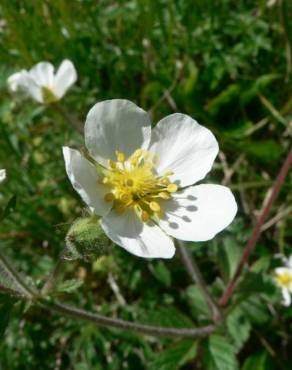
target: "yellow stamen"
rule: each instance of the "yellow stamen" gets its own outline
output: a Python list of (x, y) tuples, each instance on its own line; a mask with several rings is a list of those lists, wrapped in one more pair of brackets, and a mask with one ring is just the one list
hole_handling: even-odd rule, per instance
[(106, 202), (110, 202), (114, 201), (115, 197), (113, 193), (107, 193), (104, 197), (104, 198)]
[(167, 191), (171, 193), (176, 192), (178, 188), (179, 187), (175, 184), (169, 184), (167, 187)]
[(116, 212), (121, 215), (122, 214), (126, 211), (126, 207), (121, 205), (117, 206), (116, 205), (115, 210)]
[(117, 163), (114, 161), (110, 159), (109, 161), (108, 159), (108, 164), (111, 169), (116, 169), (117, 167)]
[(154, 201), (152, 201), (151, 203), (150, 201), (149, 207), (150, 205), (150, 209), (156, 212), (159, 212), (160, 211), (160, 207), (159, 203), (158, 203)]
[(280, 276), (280, 274), (276, 276), (276, 279), (280, 286), (289, 287), (292, 282), (292, 275), (288, 273), (285, 273), (281, 274)]
[(120, 162), (124, 163), (126, 158), (124, 153), (119, 151), (114, 152), (116, 153), (117, 160)]
[(171, 195), (169, 193), (165, 192), (160, 192), (159, 194), (158, 192), (158, 197), (162, 198), (163, 199), (167, 200), (171, 198)]
[(160, 202), (169, 200), (172, 193), (178, 190), (177, 185), (171, 183), (168, 177), (172, 175), (173, 171), (166, 171), (163, 176), (157, 176), (154, 160), (149, 152), (138, 149), (127, 159), (124, 153), (118, 150), (116, 152), (117, 161), (112, 160), (108, 160), (108, 169), (103, 173), (107, 174), (99, 181), (104, 185), (108, 187), (108, 192), (104, 198), (107, 202), (113, 202), (113, 208), (118, 215), (122, 214), (129, 209), (135, 210), (138, 216), (144, 223), (151, 219), (155, 219), (160, 218), (164, 215), (161, 209)]
[(147, 222), (148, 221), (150, 217), (148, 213), (145, 211), (144, 210), (141, 214), (141, 218), (143, 222)]

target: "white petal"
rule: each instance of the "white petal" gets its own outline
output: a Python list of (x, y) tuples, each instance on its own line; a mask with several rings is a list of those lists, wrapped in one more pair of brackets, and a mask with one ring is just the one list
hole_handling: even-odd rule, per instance
[(151, 222), (142, 223), (134, 211), (128, 210), (122, 215), (117, 215), (116, 211), (111, 211), (108, 215), (102, 218), (101, 225), (107, 236), (114, 242), (136, 256), (147, 258), (169, 258), (173, 257), (175, 250), (174, 244), (171, 238), (166, 235), (158, 226)]
[(43, 103), (43, 96), (41, 86), (37, 84), (33, 78), (28, 74), (25, 79), (23, 83), (23, 89), (35, 100), (40, 103)]
[(6, 178), (6, 170), (5, 169), (1, 169), (0, 172), (0, 183), (4, 181)]
[(136, 105), (128, 100), (114, 99), (97, 103), (88, 113), (85, 125), (85, 141), (87, 148), (92, 156), (101, 164), (106, 165), (108, 159), (115, 159), (115, 151), (118, 150), (124, 152), (128, 156), (132, 154), (137, 148), (147, 149), (149, 144), (151, 132), (151, 124), (147, 113)]
[(73, 64), (70, 60), (64, 60), (61, 64), (55, 76), (54, 91), (57, 97), (60, 98), (65, 94), (69, 87), (73, 85), (76, 82), (77, 78), (77, 74), (75, 68)]
[(109, 191), (103, 185), (98, 184), (99, 177), (97, 171), (92, 164), (79, 153), (79, 151), (65, 147), (63, 147), (63, 153), (66, 167), (66, 171), (69, 178), (74, 188), (79, 194), (85, 203), (90, 207), (91, 211), (99, 215), (104, 215), (108, 213), (111, 207), (110, 203), (104, 201), (104, 195)]
[(173, 199), (168, 201), (163, 202), (162, 207), (165, 213), (164, 217), (160, 221), (161, 228), (165, 230), (167, 234), (179, 239), (187, 241), (206, 241), (211, 239), (219, 232), (225, 228), (231, 223), (235, 216), (237, 211), (237, 205), (234, 196), (228, 188), (220, 185), (204, 184), (196, 186), (190, 187), (179, 192), (173, 194)]
[(29, 74), (30, 76), (34, 81), (37, 85), (46, 87), (50, 89), (52, 89), (54, 82), (54, 68), (52, 64), (48, 62), (40, 62), (30, 69)]
[(17, 91), (19, 88), (23, 88), (25, 84), (25, 79), (27, 75), (27, 71), (26, 70), (22, 70), (20, 71), (15, 73), (10, 76), (7, 80), (8, 85), (9, 89), (13, 92)]
[(282, 304), (285, 306), (289, 306), (291, 303), (291, 295), (288, 289), (284, 288), (282, 290), (282, 295), (283, 299)]
[(198, 124), (195, 120), (188, 116), (183, 114), (176, 113), (166, 117), (158, 122), (157, 126), (153, 129), (150, 147), (150, 151), (157, 155), (158, 159), (157, 171), (160, 175), (169, 170), (175, 173), (170, 179), (183, 187), (191, 185), (205, 177), (212, 167), (214, 160), (218, 153), (218, 144), (213, 134), (206, 128)]

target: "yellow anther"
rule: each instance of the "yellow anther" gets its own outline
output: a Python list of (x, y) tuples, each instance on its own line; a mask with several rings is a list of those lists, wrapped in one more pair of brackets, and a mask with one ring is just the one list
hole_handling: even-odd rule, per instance
[(122, 214), (126, 211), (126, 207), (121, 205), (115, 207), (115, 211), (120, 215)]
[(166, 171), (164, 175), (166, 177), (171, 176), (175, 173), (172, 171)]
[(123, 203), (127, 203), (131, 201), (132, 199), (131, 195), (129, 194), (122, 194), (120, 197), (120, 199)]
[(106, 184), (109, 183), (109, 178), (107, 177), (105, 177), (100, 180), (102, 184)]
[(160, 206), (157, 202), (153, 201), (151, 201), (149, 205), (151, 210), (155, 212), (159, 212), (160, 210)]
[(119, 151), (114, 152), (116, 153), (116, 156), (118, 161), (123, 163), (124, 162), (126, 158), (124, 153)]
[(159, 197), (166, 200), (171, 198), (171, 195), (167, 192), (161, 192), (158, 194), (158, 198)]
[(138, 162), (138, 158), (136, 157), (131, 157), (129, 161), (131, 165), (136, 166)]
[(109, 167), (113, 168), (111, 169), (116, 169), (117, 167), (117, 163), (114, 161), (110, 159), (109, 161), (108, 159), (108, 163)]
[(143, 153), (142, 149), (137, 149), (132, 156), (135, 157), (139, 158), (142, 154)]
[(104, 196), (104, 200), (107, 202), (112, 202), (115, 198), (114, 194), (112, 193), (108, 193)]
[(149, 219), (150, 218), (149, 213), (145, 212), (147, 211), (142, 211), (141, 215), (141, 219), (143, 222), (147, 222)]
[(167, 187), (167, 191), (171, 193), (176, 192), (178, 188), (178, 187), (177, 185), (172, 183), (173, 184), (169, 184)]
[(169, 185), (170, 183), (169, 179), (167, 178), (163, 178), (161, 181), (162, 184), (165, 185)]

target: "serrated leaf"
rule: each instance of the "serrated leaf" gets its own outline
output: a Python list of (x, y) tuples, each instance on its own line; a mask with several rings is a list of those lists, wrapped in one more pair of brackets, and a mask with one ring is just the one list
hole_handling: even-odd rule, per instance
[(157, 357), (153, 362), (151, 368), (157, 370), (177, 370), (187, 363), (195, 358), (197, 353), (197, 343), (192, 340), (185, 340), (178, 342), (171, 345), (157, 356)]
[(226, 323), (228, 331), (232, 339), (232, 343), (236, 349), (237, 353), (243, 346), (248, 339), (250, 334), (251, 329), (251, 325), (249, 321), (244, 313), (241, 309), (241, 308), (237, 306), (230, 312), (226, 320)]
[(70, 279), (72, 280), (67, 280), (57, 285), (55, 292), (61, 293), (66, 292), (66, 293), (70, 293), (79, 288), (83, 283), (83, 281), (78, 279)]
[(168, 327), (184, 327), (182, 328), (194, 327), (194, 323), (183, 313), (176, 307), (169, 306), (165, 307), (162, 307), (153, 311), (149, 312), (145, 312), (143, 316), (143, 322), (147, 324), (163, 326)]
[(164, 262), (160, 261), (156, 263), (154, 263), (149, 266), (150, 270), (157, 280), (161, 282), (163, 284), (168, 287), (171, 285), (171, 274), (167, 267), (166, 267)]
[(260, 297), (254, 295), (247, 298), (242, 302), (241, 307), (241, 308), (250, 321), (255, 323), (258, 324), (262, 324), (270, 320), (270, 316), (268, 311), (266, 307)]
[(208, 338), (207, 343), (207, 350), (205, 354), (204, 360), (206, 369), (211, 370), (235, 370), (240, 369), (235, 355), (236, 351), (234, 347), (229, 343), (225, 337), (217, 335), (213, 335)]

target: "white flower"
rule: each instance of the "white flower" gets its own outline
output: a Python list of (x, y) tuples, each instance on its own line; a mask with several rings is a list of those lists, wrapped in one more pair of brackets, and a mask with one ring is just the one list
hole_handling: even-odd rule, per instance
[(292, 284), (292, 254), (289, 258), (283, 257), (282, 258), (283, 262), (287, 265), (284, 267), (279, 267), (275, 269), (275, 281), (277, 285), (281, 288), (282, 292), (282, 296), (283, 298), (282, 303), (284, 306), (288, 306), (291, 304)]
[(48, 104), (56, 101), (62, 98), (70, 86), (74, 84), (77, 79), (77, 74), (74, 66), (72, 62), (68, 60), (64, 60), (55, 74), (54, 71), (54, 66), (48, 62), (40, 62), (28, 71), (26, 70), (22, 70), (12, 75), (8, 78), (8, 85), (11, 91), (14, 92), (20, 89), (24, 91), (38, 102)]
[(76, 150), (64, 146), (63, 151), (68, 176), (73, 186), (93, 213), (101, 216), (100, 223), (107, 236), (117, 244), (135, 255), (148, 258), (170, 258), (174, 255), (175, 249), (172, 237), (187, 241), (205, 241), (211, 239), (232, 222), (237, 210), (237, 206), (234, 197), (229, 189), (223, 186), (210, 184), (190, 186), (203, 179), (210, 170), (218, 151), (218, 144), (213, 134), (187, 115), (177, 113), (168, 116), (159, 122), (151, 133), (151, 124), (147, 113), (130, 101), (116, 99), (98, 103), (89, 111), (85, 125), (85, 142), (88, 152), (87, 160)]
[(0, 183), (4, 181), (6, 178), (6, 170), (4, 169), (0, 169)]

